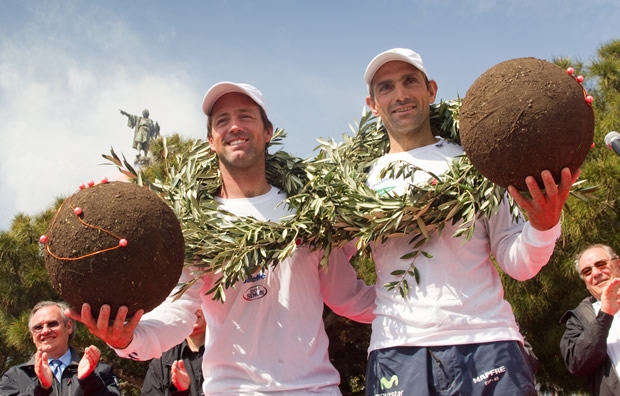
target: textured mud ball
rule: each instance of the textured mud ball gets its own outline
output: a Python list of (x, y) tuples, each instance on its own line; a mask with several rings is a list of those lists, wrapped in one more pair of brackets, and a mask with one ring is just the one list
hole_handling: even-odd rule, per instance
[(535, 177), (542, 188), (541, 171), (547, 169), (551, 171), (557, 183), (560, 179), (561, 169), (568, 166), (573, 172), (581, 166), (591, 148), (594, 132), (594, 112), (586, 101), (582, 86), (562, 68), (552, 63), (534, 58), (518, 58), (499, 63), (482, 74), (467, 91), (460, 110), (459, 124), (461, 141), (467, 156), (475, 167), (488, 179), (501, 186), (513, 185), (522, 191), (528, 191), (524, 179), (530, 175)]
[[(111, 304), (113, 315), (122, 304), (128, 306), (130, 316), (138, 309), (151, 310), (165, 300), (178, 281), (183, 267), (184, 257), (184, 242), (179, 222), (171, 208), (154, 192), (131, 183), (113, 182), (84, 189), (69, 197), (60, 207), (47, 232), (48, 241), (45, 256), (45, 263), (52, 284), (66, 302), (79, 310), (83, 302), (91, 303), (93, 315), (97, 315), (102, 304)], [(123, 247), (119, 245), (120, 239), (126, 239), (127, 245)], [(82, 209), (79, 217), (74, 211), (76, 207)]]

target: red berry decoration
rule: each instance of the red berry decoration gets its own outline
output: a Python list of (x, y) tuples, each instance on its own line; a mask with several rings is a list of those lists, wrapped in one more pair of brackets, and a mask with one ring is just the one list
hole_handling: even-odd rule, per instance
[(89, 186), (87, 187), (92, 187), (96, 184), (95, 183), (93, 180), (89, 180), (91, 181), (88, 181), (87, 185)]
[(105, 184), (108, 183), (108, 178), (104, 177), (101, 179), (101, 184)]
[(41, 235), (39, 241), (41, 242), (39, 243), (46, 244), (48, 241), (48, 237), (45, 235)]
[(593, 97), (589, 95), (588, 94), (585, 98), (585, 101), (589, 104), (591, 104), (593, 101)]
[[(109, 182), (79, 191), (68, 198), (59, 208), (46, 233), (49, 238), (44, 254), (45, 264), (52, 286), (70, 306), (79, 310), (85, 301), (92, 306), (93, 315), (97, 316), (101, 305), (109, 303), (115, 313), (121, 305), (128, 306), (130, 318), (139, 308), (148, 312), (163, 302), (178, 283), (184, 264), (185, 245), (180, 224), (173, 210), (159, 195), (147, 188), (126, 182)], [(76, 217), (73, 208), (83, 208), (82, 217)]]
[(575, 70), (574, 69), (573, 67), (568, 67), (567, 70), (567, 72), (569, 75), (573, 75)]
[(80, 216), (82, 213), (82, 209), (79, 207), (75, 207), (73, 211), (74, 211), (75, 215)]
[(580, 75), (576, 77), (576, 80), (580, 83), (582, 83), (584, 81), (584, 77), (581, 75)]
[(82, 183), (79, 185), (79, 189), (82, 190), (87, 187), (86, 186), (86, 185)]

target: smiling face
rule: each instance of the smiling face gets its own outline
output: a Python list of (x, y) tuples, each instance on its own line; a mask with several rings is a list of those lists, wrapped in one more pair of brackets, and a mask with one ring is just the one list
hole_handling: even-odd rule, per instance
[(247, 170), (258, 166), (262, 169), (265, 159), (265, 149), (272, 136), (273, 128), (265, 126), (261, 116), (260, 107), (250, 98), (245, 94), (233, 92), (223, 95), (213, 106), (210, 117), (211, 128), (208, 138), (211, 149), (217, 153), (221, 165), (232, 173), (235, 169), (240, 170)]
[(375, 115), (380, 117), (388, 132), (390, 140), (390, 152), (407, 151), (411, 149), (424, 146), (435, 142), (430, 126), (430, 105), (435, 99), (437, 91), (437, 84), (432, 80), (427, 82), (425, 74), (410, 64), (402, 61), (390, 61), (380, 67), (374, 75), (370, 87), (371, 95), (366, 98), (367, 105)]
[(594, 297), (600, 300), (603, 289), (607, 282), (616, 276), (613, 265), (617, 259), (613, 260), (605, 249), (598, 247), (593, 247), (584, 252), (579, 259), (577, 269), (585, 283), (587, 288)]
[(52, 305), (41, 307), (32, 316), (29, 324), (33, 342), (37, 349), (46, 352), (50, 358), (58, 358), (66, 352), (69, 346), (69, 338), (73, 331), (73, 322), (70, 320), (65, 321), (58, 306)]

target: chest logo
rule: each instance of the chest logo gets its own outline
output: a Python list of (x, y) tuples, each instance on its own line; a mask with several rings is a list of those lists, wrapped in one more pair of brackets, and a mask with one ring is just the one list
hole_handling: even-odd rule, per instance
[(245, 290), (243, 294), (243, 298), (247, 301), (251, 301), (260, 299), (264, 297), (267, 293), (267, 289), (262, 285), (254, 285)]

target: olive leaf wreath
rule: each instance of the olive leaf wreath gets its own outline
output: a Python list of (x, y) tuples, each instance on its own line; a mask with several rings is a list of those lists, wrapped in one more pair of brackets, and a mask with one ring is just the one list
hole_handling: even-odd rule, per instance
[[(355, 240), (359, 255), (370, 257), (369, 244), (396, 236), (408, 235), (412, 243), (412, 251), (401, 258), (411, 260), (408, 268), (395, 269), (391, 274), (398, 279), (385, 285), (390, 289), (396, 289), (405, 297), (410, 287), (408, 277), (420, 281), (414, 261), (419, 254), (430, 256), (422, 248), (434, 232), (441, 232), (446, 224), (459, 224), (454, 236), (472, 237), (476, 217), (492, 215), (504, 198), (508, 200), (513, 218), (518, 218), (522, 212), (504, 189), (482, 176), (465, 156), (458, 157), (443, 175), (432, 175), (432, 182), (425, 185), (410, 185), (406, 193), (399, 197), (380, 197), (365, 184), (368, 169), (377, 158), (387, 152), (389, 144), (384, 127), (371, 113), (364, 113), (357, 125), (351, 127), (353, 135), (344, 134), (342, 144), (331, 140), (320, 140), (317, 156), (303, 161), (280, 149), (267, 155), (266, 170), (268, 181), (285, 192), (288, 198), (282, 203), (294, 209), (294, 214), (279, 222), (267, 222), (248, 217), (239, 217), (221, 209), (213, 198), (221, 184), (217, 158), (206, 141), (194, 140), (189, 149), (170, 155), (164, 136), (164, 173), (148, 182), (125, 159), (121, 160), (112, 150), (110, 155), (102, 155), (138, 184), (146, 185), (168, 202), (180, 221), (186, 246), (186, 265), (193, 269), (193, 280), (181, 286), (180, 295), (205, 273), (212, 272), (217, 276), (214, 285), (207, 293), (215, 300), (225, 301), (227, 289), (261, 269), (278, 263), (288, 257), (300, 243), (323, 251), (321, 264), (325, 265), (332, 249)], [(431, 105), (430, 119), (434, 134), (459, 144), (458, 113), (461, 103), (459, 99)], [(419, 169), (410, 164), (398, 163), (385, 170), (384, 175), (407, 178)], [(584, 201), (593, 189), (577, 182), (571, 193)], [(277, 128), (268, 148), (280, 146), (285, 135), (284, 130)]]

